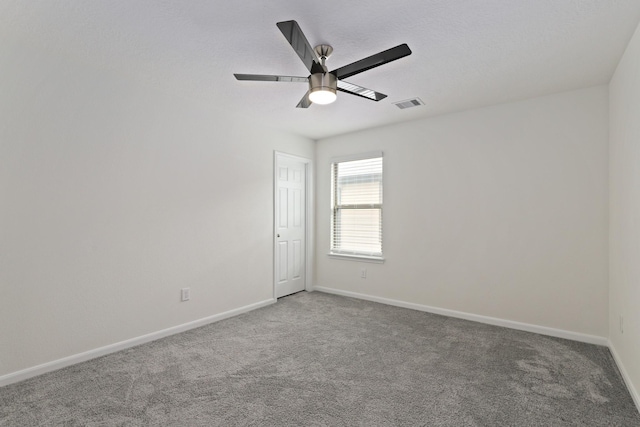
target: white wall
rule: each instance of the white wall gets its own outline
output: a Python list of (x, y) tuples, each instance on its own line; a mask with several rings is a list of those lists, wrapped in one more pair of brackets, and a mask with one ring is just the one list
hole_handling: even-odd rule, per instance
[[(273, 240), (272, 197), (273, 149), (312, 158), (315, 144), (311, 140), (220, 118), (221, 110), (175, 96), (127, 77), (25, 45), (13, 45), (5, 39), (0, 47), (0, 285), (0, 377), (13, 372), (272, 298)], [(191, 302), (179, 303), (179, 288), (191, 287)]]
[[(374, 129), (319, 141), (316, 150), (317, 191), (316, 212), (316, 286), (547, 327), (605, 338), (608, 333), (607, 247), (608, 243), (608, 88), (601, 86), (592, 88)], [(380, 150), (384, 153), (383, 265), (328, 259), (330, 216), (330, 157)], [(367, 279), (360, 279), (360, 268), (368, 268)]]
[[(610, 324), (610, 340), (612, 348), (622, 366), (638, 407), (640, 408), (640, 200), (640, 27), (638, 27), (610, 83), (610, 265), (610, 295), (609, 302)], [(620, 332), (620, 316), (624, 316), (624, 332)]]

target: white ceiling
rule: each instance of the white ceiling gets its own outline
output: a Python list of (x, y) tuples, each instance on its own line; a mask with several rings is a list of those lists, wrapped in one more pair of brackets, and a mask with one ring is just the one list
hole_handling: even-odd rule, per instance
[[(218, 114), (244, 118), (249, 123), (260, 123), (316, 139), (371, 127), (607, 83), (640, 19), (640, 0), (384, 0), (346, 1), (270, 0), (233, 2), (218, 0), (3, 0), (0, 5), (0, 36), (30, 42), (148, 82), (159, 90), (199, 100), (213, 107)], [(294, 108), (307, 89), (304, 83), (237, 82), (232, 73), (297, 75), (307, 76), (306, 69), (278, 29), (275, 22), (296, 19), (312, 45), (327, 43), (335, 48), (327, 64), (331, 70), (405, 42), (413, 50), (413, 55), (351, 77), (348, 81), (389, 95), (378, 103), (339, 92), (335, 104), (299, 109)], [(427, 105), (402, 111), (391, 103), (419, 96)]]

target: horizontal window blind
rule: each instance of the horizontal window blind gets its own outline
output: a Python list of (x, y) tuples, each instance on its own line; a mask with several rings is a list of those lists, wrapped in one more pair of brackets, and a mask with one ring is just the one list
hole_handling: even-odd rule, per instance
[(332, 225), (331, 252), (338, 254), (347, 254), (378, 257), (382, 255), (382, 157), (377, 157), (358, 160), (332, 163)]

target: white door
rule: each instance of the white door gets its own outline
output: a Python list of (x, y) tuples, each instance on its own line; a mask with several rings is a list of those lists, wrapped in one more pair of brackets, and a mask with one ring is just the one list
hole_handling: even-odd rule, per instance
[(306, 231), (306, 200), (305, 196), (306, 180), (306, 163), (288, 156), (276, 154), (275, 217), (276, 248), (275, 255), (275, 293), (277, 298), (291, 294), (305, 289)]

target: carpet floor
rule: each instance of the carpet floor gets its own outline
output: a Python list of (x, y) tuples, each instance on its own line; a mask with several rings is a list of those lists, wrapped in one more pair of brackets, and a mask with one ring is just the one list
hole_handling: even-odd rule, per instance
[(276, 304), (216, 323), (0, 388), (0, 426), (147, 426), (593, 426), (640, 426), (640, 417), (607, 348), (317, 292), (303, 292), (281, 299)]

